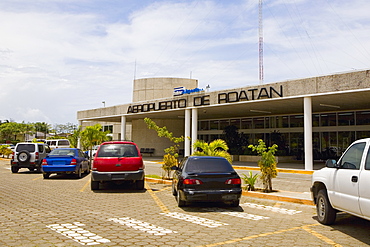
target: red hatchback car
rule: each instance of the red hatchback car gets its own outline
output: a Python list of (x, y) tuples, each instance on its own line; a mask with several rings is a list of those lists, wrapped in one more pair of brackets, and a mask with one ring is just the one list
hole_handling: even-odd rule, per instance
[(92, 166), (91, 181), (91, 190), (99, 190), (100, 183), (109, 182), (116, 182), (129, 181), (134, 184), (136, 189), (140, 190), (144, 190), (144, 163), (138, 147), (135, 143), (126, 141), (112, 141), (108, 142), (105, 142), (101, 144), (95, 155)]

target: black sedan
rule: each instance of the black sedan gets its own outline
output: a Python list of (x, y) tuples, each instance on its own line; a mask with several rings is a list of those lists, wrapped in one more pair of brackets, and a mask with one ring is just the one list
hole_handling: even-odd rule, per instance
[(175, 170), (173, 177), (172, 188), (172, 192), (176, 199), (179, 207), (186, 206), (188, 202), (224, 202), (234, 207), (238, 207), (242, 191), (241, 186), (241, 180), (239, 176), (228, 161), (224, 158), (220, 157), (206, 156), (188, 156), (177, 166), (172, 167), (172, 170)]

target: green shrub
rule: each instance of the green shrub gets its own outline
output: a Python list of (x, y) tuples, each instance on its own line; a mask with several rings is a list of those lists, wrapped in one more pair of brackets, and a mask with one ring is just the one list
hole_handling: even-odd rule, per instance
[(255, 189), (255, 184), (257, 181), (259, 177), (259, 174), (252, 175), (254, 174), (250, 171), (249, 172), (249, 176), (248, 176), (245, 174), (240, 174), (242, 175), (242, 179), (246, 185), (247, 186), (247, 190), (254, 191)]

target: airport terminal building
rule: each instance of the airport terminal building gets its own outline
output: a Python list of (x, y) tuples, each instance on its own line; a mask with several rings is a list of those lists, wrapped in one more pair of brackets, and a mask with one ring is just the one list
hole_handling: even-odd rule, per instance
[(147, 117), (153, 119), (160, 127), (165, 126), (176, 136), (186, 136), (185, 141), (181, 147), (184, 151), (184, 155), (192, 154), (191, 145), (194, 140), (199, 139), (209, 142), (216, 139), (223, 138), (225, 134), (225, 127), (233, 125), (242, 133), (246, 140), (246, 144), (257, 144), (258, 139), (263, 139), (268, 146), (277, 143), (281, 154), (304, 161), (306, 170), (313, 170), (313, 160), (321, 160), (333, 156), (339, 156), (352, 141), (370, 136), (370, 70), (365, 70), (331, 75), (229, 89), (217, 91), (209, 91), (198, 88), (198, 81), (194, 79), (174, 78), (150, 78), (134, 80), (133, 95), (132, 103), (94, 109), (78, 111), (77, 116), (80, 125), (84, 127), (98, 123), (102, 124), (104, 128), (112, 131), (114, 140), (132, 140), (137, 143), (140, 148), (154, 148), (154, 156), (162, 156), (165, 148), (172, 145), (167, 139), (158, 137), (156, 131), (148, 129), (143, 119)]

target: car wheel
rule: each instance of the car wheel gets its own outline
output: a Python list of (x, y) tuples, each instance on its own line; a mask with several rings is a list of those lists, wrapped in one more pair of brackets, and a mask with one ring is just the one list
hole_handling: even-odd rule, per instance
[(91, 190), (99, 190), (99, 181), (91, 181)]
[(88, 165), (86, 169), (84, 172), (85, 174), (89, 174), (90, 173), (90, 169)]
[(172, 192), (173, 196), (176, 196), (177, 195), (174, 184), (172, 184)]
[(77, 172), (77, 177), (78, 179), (82, 178), (82, 168), (80, 167)]
[(186, 201), (182, 200), (181, 200), (180, 196), (180, 192), (181, 191), (177, 190), (176, 198), (178, 207), (182, 207), (186, 206)]
[(19, 169), (20, 168), (16, 166), (12, 166), (11, 169), (12, 173), (18, 173)]
[(50, 173), (43, 173), (43, 177), (44, 179), (48, 179), (50, 177)]
[(318, 221), (323, 224), (328, 225), (329, 225), (333, 224), (336, 218), (336, 210), (332, 208), (332, 207), (328, 198), (326, 190), (321, 190), (318, 192), (316, 205)]
[(239, 202), (240, 204), (239, 200), (235, 200), (237, 201), (232, 201), (230, 204), (231, 207), (239, 207)]
[(137, 190), (143, 190), (144, 188), (144, 180), (136, 180), (135, 182), (135, 186)]
[(30, 153), (26, 150), (19, 152), (17, 157), (19, 162), (24, 163), (28, 161), (29, 161), (30, 157), (31, 157)]

